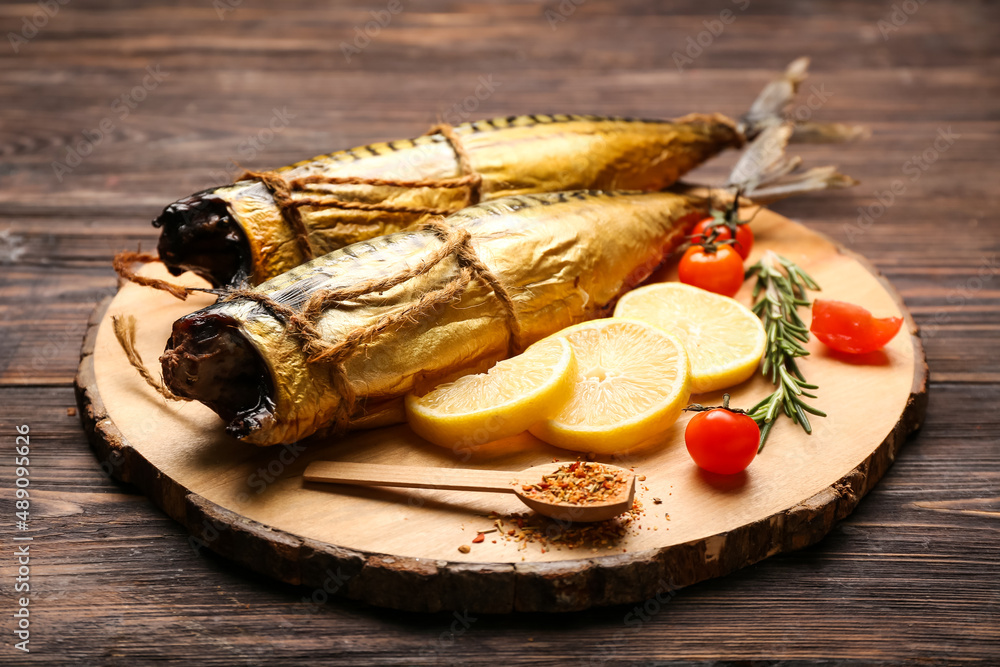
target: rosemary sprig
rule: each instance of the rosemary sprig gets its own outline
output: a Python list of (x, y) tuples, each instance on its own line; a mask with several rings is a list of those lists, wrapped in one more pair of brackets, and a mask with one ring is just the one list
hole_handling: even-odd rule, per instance
[(807, 383), (795, 360), (810, 353), (802, 346), (809, 339), (809, 331), (797, 312), (798, 306), (809, 306), (810, 302), (806, 297), (806, 290), (820, 290), (818, 284), (793, 262), (768, 250), (760, 261), (747, 269), (746, 277), (756, 276), (757, 280), (753, 292), (753, 310), (762, 320), (767, 336), (762, 372), (777, 387), (775, 391), (747, 411), (759, 425), (761, 432), (758, 452), (762, 450), (775, 421), (781, 410), (808, 433), (813, 431), (806, 413), (822, 417), (827, 414), (804, 402), (803, 398), (817, 398), (809, 390), (815, 390), (819, 386)]

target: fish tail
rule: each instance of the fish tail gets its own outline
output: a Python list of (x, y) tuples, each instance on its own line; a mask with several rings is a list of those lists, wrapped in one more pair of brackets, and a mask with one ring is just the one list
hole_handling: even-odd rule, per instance
[(758, 204), (766, 203), (807, 192), (850, 187), (859, 183), (854, 179), (838, 172), (836, 166), (827, 166), (802, 169), (799, 156), (788, 156), (785, 150), (795, 131), (791, 122), (767, 127), (752, 141), (731, 172), (726, 187), (737, 191), (742, 196)]
[[(796, 143), (836, 143), (864, 138), (871, 134), (868, 128), (840, 123), (815, 123), (797, 119), (797, 114), (789, 108), (800, 86), (805, 79), (810, 61), (808, 57), (800, 57), (789, 64), (781, 76), (767, 84), (752, 104), (750, 108), (739, 120), (738, 127), (748, 140), (753, 140), (768, 128), (791, 122), (793, 130), (789, 140)], [(813, 107), (809, 106), (810, 116)], [(820, 103), (824, 100), (821, 94)]]

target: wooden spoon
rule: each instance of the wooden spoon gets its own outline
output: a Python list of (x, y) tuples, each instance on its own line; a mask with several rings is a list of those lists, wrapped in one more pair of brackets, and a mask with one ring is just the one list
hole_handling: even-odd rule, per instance
[(304, 473), (304, 479), (309, 482), (343, 483), (357, 485), (512, 493), (537, 513), (557, 519), (578, 522), (594, 522), (612, 518), (629, 510), (632, 506), (635, 489), (635, 476), (631, 471), (605, 464), (599, 464), (612, 473), (621, 471), (625, 480), (624, 488), (609, 499), (585, 504), (576, 504), (544, 500), (527, 494), (521, 486), (539, 483), (543, 476), (554, 472), (567, 463), (552, 463), (536, 466), (520, 471), (507, 471), (449, 468), (414, 467), (361, 463), (316, 461), (309, 464)]

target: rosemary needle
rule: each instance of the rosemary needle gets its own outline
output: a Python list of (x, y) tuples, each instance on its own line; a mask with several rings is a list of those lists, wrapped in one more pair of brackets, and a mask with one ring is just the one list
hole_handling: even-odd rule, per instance
[(809, 331), (797, 312), (798, 307), (811, 305), (806, 296), (806, 290), (820, 290), (818, 284), (795, 263), (771, 251), (767, 251), (761, 260), (747, 269), (745, 277), (755, 276), (757, 280), (753, 290), (753, 311), (762, 319), (767, 337), (761, 372), (776, 386), (776, 390), (747, 411), (760, 427), (759, 453), (762, 449), (781, 410), (810, 435), (812, 430), (807, 413), (822, 417), (826, 414), (805, 402), (804, 398), (817, 398), (809, 391), (818, 389), (817, 385), (807, 383), (795, 359), (809, 355), (803, 345), (809, 339)]

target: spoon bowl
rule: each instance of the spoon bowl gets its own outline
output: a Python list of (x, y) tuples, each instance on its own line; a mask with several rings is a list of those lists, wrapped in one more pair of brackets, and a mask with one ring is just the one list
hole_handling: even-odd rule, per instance
[(623, 472), (624, 484), (611, 497), (586, 503), (577, 503), (543, 500), (524, 490), (523, 487), (537, 484), (544, 476), (552, 474), (567, 463), (551, 463), (532, 467), (518, 473), (517, 481), (514, 486), (514, 493), (523, 503), (539, 514), (563, 521), (580, 522), (593, 522), (606, 520), (627, 512), (633, 504), (635, 488), (635, 476), (631, 471), (606, 464), (598, 464), (611, 473)]

